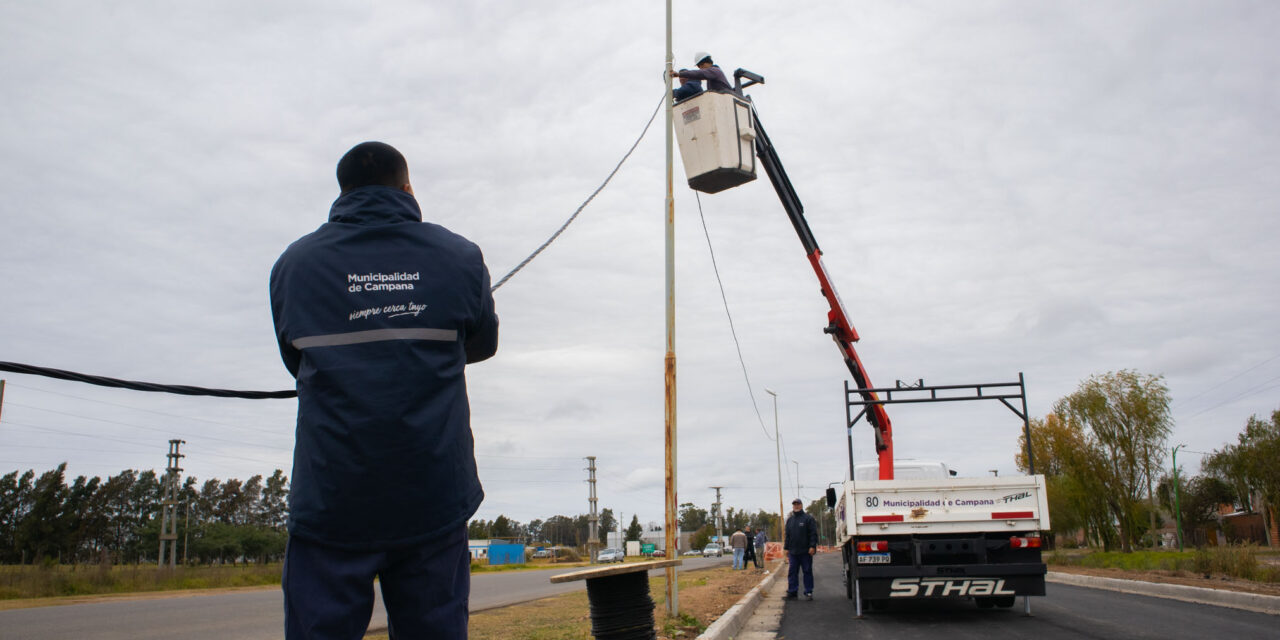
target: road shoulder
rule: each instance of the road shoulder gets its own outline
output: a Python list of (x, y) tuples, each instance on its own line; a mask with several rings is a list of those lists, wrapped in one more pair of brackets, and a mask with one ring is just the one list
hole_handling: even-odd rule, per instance
[(0, 600), (0, 611), (33, 608), (97, 603), (193, 597), (243, 592), (280, 590), (280, 584), (271, 585), (152, 591), (109, 594), (97, 594), (74, 596), (63, 596), (39, 598), (27, 598)]
[(1109, 577), (1072, 572), (1051, 571), (1045, 576), (1048, 582), (1121, 592), (1245, 610), (1280, 616), (1280, 596), (1267, 595), (1236, 590), (1219, 589), (1171, 583)]

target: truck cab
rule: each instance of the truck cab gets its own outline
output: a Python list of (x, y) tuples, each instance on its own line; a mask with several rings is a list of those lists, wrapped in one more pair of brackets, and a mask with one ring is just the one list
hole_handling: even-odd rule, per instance
[[(940, 480), (947, 480), (957, 475), (956, 471), (950, 469), (946, 463), (939, 461), (908, 459), (896, 459), (894, 463), (894, 478), (905, 480), (925, 480), (929, 479)], [(863, 481), (879, 479), (879, 463), (875, 461), (855, 463), (854, 470), (854, 480)]]

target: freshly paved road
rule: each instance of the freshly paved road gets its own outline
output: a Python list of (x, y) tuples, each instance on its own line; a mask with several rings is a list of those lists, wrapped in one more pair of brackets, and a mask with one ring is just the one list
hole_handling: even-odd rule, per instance
[[(264, 590), (96, 603), (0, 611), (0, 640), (62, 640), (66, 639), (127, 640), (276, 640), (283, 636), (282, 596), (278, 588)], [(479, 574), (472, 577), (471, 610), (476, 611), (528, 601), (585, 588), (585, 582), (549, 584), (549, 576), (581, 569), (571, 568)], [(731, 558), (687, 558), (680, 570), (685, 571), (730, 564)], [(375, 604), (371, 627), (385, 626), (385, 613), (379, 596)], [(653, 575), (663, 575), (661, 569)]]
[(821, 554), (815, 561), (815, 601), (786, 601), (779, 637), (794, 640), (839, 638), (948, 640), (1006, 638), (1033, 638), (1040, 640), (1091, 638), (1102, 639), (1247, 639), (1280, 637), (1280, 616), (1058, 584), (1047, 584), (1047, 597), (1031, 599), (1032, 617), (1023, 616), (1021, 597), (1013, 609), (979, 609), (970, 601), (895, 602), (888, 610), (868, 612), (863, 620), (855, 620), (853, 602), (844, 596), (839, 554)]

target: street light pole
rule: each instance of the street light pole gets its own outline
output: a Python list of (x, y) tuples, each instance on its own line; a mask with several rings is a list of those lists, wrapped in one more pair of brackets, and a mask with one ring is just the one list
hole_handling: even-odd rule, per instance
[(1176, 453), (1179, 448), (1186, 447), (1183, 443), (1172, 448), (1173, 478), (1174, 482), (1175, 512), (1177, 527), (1178, 544), (1180, 552), (1184, 550), (1184, 544), (1183, 533), (1180, 515), (1178, 467), (1176, 461)]
[(780, 441), (778, 433), (778, 421), (777, 394), (771, 390), (766, 388), (765, 391), (773, 397), (775, 424), (775, 446), (777, 462), (778, 486), (779, 508), (778, 536), (776, 541), (783, 542), (783, 530), (785, 519), (785, 512), (783, 508), (783, 500), (781, 474)]

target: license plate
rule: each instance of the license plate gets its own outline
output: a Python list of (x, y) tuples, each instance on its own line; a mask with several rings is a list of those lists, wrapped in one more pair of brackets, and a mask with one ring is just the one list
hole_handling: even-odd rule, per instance
[(857, 558), (857, 564), (890, 564), (890, 553), (886, 552), (882, 553), (858, 553)]

